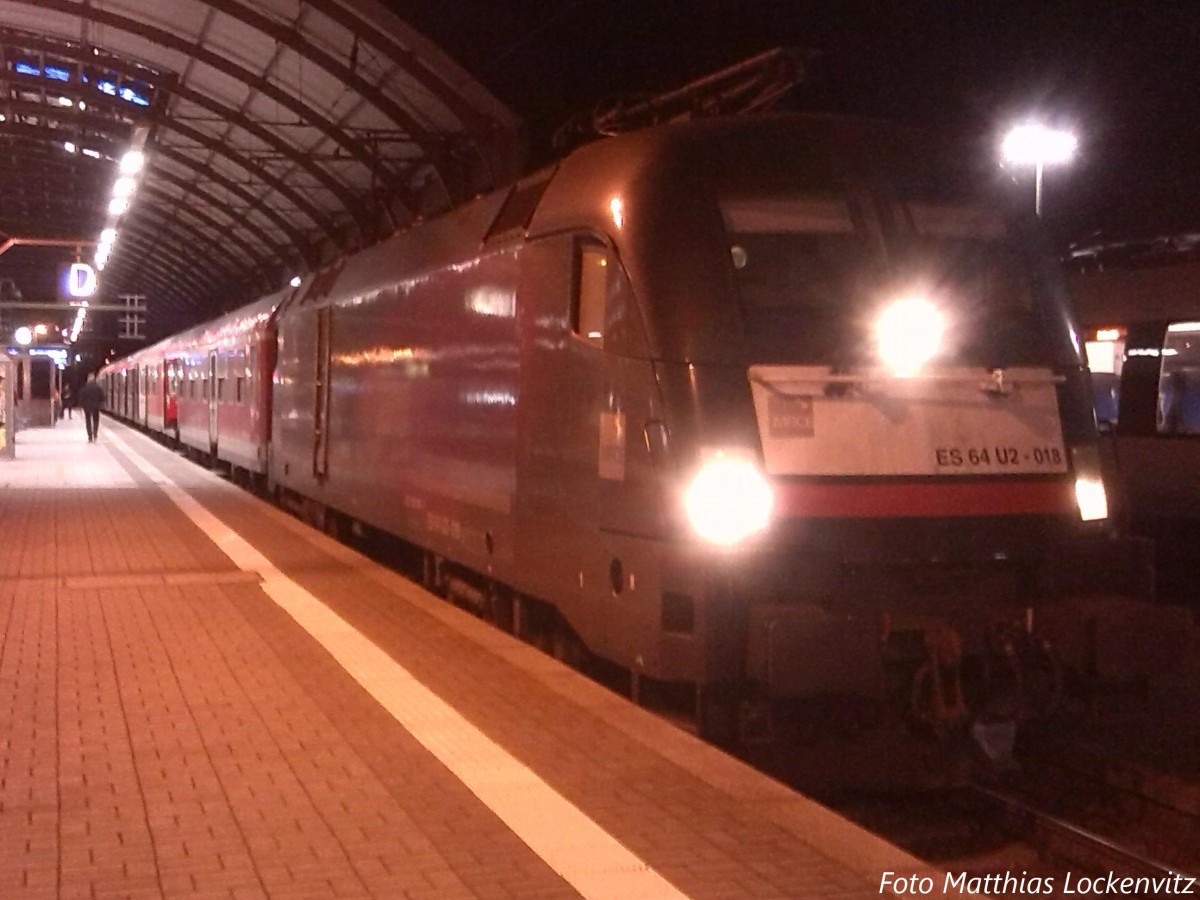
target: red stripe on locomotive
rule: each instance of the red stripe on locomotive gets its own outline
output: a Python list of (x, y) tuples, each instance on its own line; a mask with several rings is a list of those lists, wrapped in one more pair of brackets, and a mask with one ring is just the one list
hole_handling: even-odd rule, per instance
[(1068, 514), (1074, 511), (1075, 500), (1071, 483), (1064, 480), (1011, 480), (1003, 482), (919, 482), (880, 484), (828, 484), (785, 482), (776, 485), (776, 510), (779, 515), (795, 517), (859, 518), (1018, 515)]

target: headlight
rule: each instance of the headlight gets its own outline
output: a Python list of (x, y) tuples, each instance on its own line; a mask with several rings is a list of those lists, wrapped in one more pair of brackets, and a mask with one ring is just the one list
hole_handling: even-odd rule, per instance
[(1106, 493), (1102, 481), (1096, 478), (1077, 478), (1075, 484), (1075, 492), (1081, 518), (1084, 522), (1104, 519), (1108, 518), (1108, 511)]
[(691, 525), (702, 538), (716, 544), (732, 545), (763, 530), (769, 522), (773, 503), (772, 488), (752, 460), (720, 450), (706, 461), (685, 492), (684, 503)]
[(884, 309), (877, 320), (875, 326), (879, 355), (883, 363), (898, 376), (913, 375), (940, 350), (945, 326), (944, 316), (932, 303), (923, 297), (913, 296), (896, 300)]
[(1072, 460), (1075, 477), (1075, 493), (1080, 515), (1083, 521), (1094, 521), (1108, 518), (1108, 507), (1106, 493), (1102, 478), (1099, 451), (1096, 446), (1084, 444), (1072, 448)]

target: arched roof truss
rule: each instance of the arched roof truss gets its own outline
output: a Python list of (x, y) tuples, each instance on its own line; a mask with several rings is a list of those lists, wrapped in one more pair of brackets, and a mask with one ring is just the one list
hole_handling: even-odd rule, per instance
[[(438, 48), (373, 0), (0, 0), (0, 219), (0, 237), (95, 241), (108, 221), (107, 205), (118, 162), (132, 141), (144, 139), (147, 165), (130, 208), (124, 215), (101, 283), (103, 294), (142, 293), (172, 312), (172, 318), (203, 318), (282, 285), (286, 280), (517, 177), (522, 162), (516, 119)], [(27, 300), (47, 289), (33, 271), (23, 271), (14, 254), (0, 258), (0, 276), (18, 279)]]

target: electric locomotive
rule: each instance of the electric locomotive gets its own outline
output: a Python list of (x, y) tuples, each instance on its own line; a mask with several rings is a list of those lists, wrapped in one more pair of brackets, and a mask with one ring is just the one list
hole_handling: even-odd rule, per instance
[(583, 146), (554, 166), (312, 275), (275, 311), (278, 345), (271, 400), (269, 485), (330, 521), (387, 532), (420, 549), (426, 582), (526, 636), (543, 636), (566, 656), (593, 653), (644, 679), (695, 686), (699, 721), (709, 735), (729, 734), (748, 700), (778, 703), (814, 695), (895, 700), (924, 722), (946, 725), (965, 715), (971, 660), (1001, 655), (1009, 668), (1021, 665), (1013, 641), (1051, 653), (1038, 634), (1041, 611), (1056, 599), (1050, 575), (1065, 549), (1107, 524), (1090, 387), (1067, 292), (1033, 217), (958, 155), (881, 123), (824, 116), (776, 116), (669, 124)]

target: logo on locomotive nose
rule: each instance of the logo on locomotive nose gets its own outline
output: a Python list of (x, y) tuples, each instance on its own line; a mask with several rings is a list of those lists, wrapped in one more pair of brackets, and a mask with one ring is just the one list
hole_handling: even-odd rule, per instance
[(801, 438), (814, 436), (813, 401), (811, 397), (792, 397), (776, 394), (769, 394), (768, 401), (769, 436), (773, 438)]

